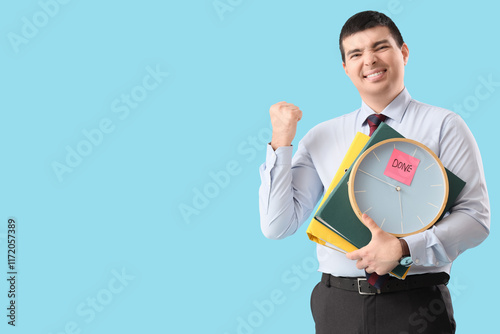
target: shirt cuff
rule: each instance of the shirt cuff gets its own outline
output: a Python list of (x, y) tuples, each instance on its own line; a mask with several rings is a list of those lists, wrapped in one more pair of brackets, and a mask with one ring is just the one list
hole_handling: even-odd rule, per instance
[(418, 265), (422, 265), (422, 261), (421, 256), (423, 254), (418, 254), (416, 250), (420, 247), (422, 247), (419, 249), (425, 248), (425, 241), (421, 240), (424, 238), (419, 238), (414, 236), (416, 235), (412, 235), (403, 238), (407, 243), (413, 263), (418, 266)]
[(429, 267), (427, 266), (439, 267), (444, 265), (447, 263), (441, 263), (436, 257), (429, 253), (427, 248), (429, 247), (426, 237), (426, 232), (422, 232), (413, 235), (407, 236), (403, 238), (407, 243), (410, 251), (410, 255), (413, 261), (414, 265), (418, 266), (422, 266)]
[(266, 160), (266, 165), (270, 166), (279, 165), (291, 165), (292, 161), (293, 151), (293, 146), (284, 146), (278, 147), (275, 151), (270, 144), (267, 145)]

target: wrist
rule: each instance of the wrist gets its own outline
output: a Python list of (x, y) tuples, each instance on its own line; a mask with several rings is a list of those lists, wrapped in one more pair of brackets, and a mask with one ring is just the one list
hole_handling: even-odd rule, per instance
[(275, 151), (278, 147), (287, 146), (292, 146), (291, 143), (291, 141), (278, 140), (274, 140), (272, 139), (270, 143), (270, 144)]
[(405, 239), (399, 239), (400, 244), (401, 246), (402, 252), (402, 256), (410, 256), (410, 252), (409, 247)]
[(405, 267), (410, 267), (413, 263), (412, 259), (411, 259), (409, 247), (405, 239), (399, 239), (399, 240), (401, 247), (402, 256), (400, 260), (399, 259), (399, 264)]

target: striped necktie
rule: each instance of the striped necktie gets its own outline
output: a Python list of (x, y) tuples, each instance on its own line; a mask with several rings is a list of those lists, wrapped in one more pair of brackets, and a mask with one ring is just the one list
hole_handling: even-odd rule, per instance
[(368, 116), (367, 121), (370, 127), (370, 131), (369, 135), (370, 137), (377, 128), (381, 122), (384, 122), (387, 117), (385, 115), (379, 114), (373, 114)]
[[(388, 274), (380, 276), (376, 273), (375, 272), (371, 274), (370, 274), (365, 271), (366, 277), (368, 282), (373, 286), (378, 289), (380, 289), (385, 282), (389, 277), (389, 275)], [(367, 121), (367, 122), (370, 127), (370, 131), (369, 135), (372, 136), (372, 135), (379, 125), (380, 123), (385, 121), (387, 117), (385, 115), (379, 114), (373, 114), (368, 116)]]

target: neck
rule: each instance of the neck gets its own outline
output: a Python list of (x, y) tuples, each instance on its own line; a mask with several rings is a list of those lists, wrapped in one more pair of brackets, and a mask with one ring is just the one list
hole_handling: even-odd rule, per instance
[(374, 111), (377, 113), (381, 113), (400, 93), (404, 90), (404, 85), (403, 88), (391, 94), (385, 94), (369, 95), (361, 96), (362, 100)]

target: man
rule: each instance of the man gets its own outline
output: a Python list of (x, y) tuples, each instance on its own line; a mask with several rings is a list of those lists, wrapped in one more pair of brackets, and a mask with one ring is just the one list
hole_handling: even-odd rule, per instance
[[(371, 11), (357, 13), (347, 21), (341, 31), (339, 45), (345, 71), (359, 92), (362, 101), (361, 108), (351, 113), (322, 123), (312, 128), (299, 143), (297, 151), (292, 159), (292, 143), (302, 111), (292, 103), (280, 102), (269, 108), (273, 130), (272, 140), (267, 149), (266, 161), (260, 168), (262, 183), (259, 192), (261, 228), (265, 236), (272, 239), (280, 239), (294, 234), (309, 217), (318, 201), (328, 187), (357, 131), (369, 134), (368, 115), (383, 115), (386, 123), (407, 138), (421, 142), (436, 153), (445, 167), (467, 182), (451, 210), (442, 220), (426, 231), (399, 239), (381, 230), (372, 219), (364, 214), (363, 221), (372, 233), (372, 240), (367, 246), (345, 255), (317, 244), (319, 271), (323, 273), (321, 281), (314, 289), (311, 298), (311, 306), (317, 333), (455, 333), (455, 324), (449, 291), (446, 287), (452, 263), (462, 252), (481, 243), (489, 234), (490, 218), (488, 197), (480, 154), (474, 138), (462, 119), (453, 112), (421, 103), (412, 99), (404, 84), (404, 68), (409, 58), (409, 49), (393, 21), (383, 14)], [(365, 273), (387, 274), (400, 263), (400, 259), (409, 255), (414, 262), (405, 281), (390, 277), (379, 291), (366, 286)], [(379, 205), (385, 205), (382, 198)]]

